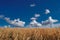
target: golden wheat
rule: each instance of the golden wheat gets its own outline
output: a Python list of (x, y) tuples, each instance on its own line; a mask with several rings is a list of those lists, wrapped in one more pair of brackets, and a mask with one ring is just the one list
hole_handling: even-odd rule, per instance
[(60, 28), (0, 28), (0, 40), (60, 40)]

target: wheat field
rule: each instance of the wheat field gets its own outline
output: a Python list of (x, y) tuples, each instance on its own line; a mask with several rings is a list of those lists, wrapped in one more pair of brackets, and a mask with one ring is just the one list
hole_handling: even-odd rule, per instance
[(0, 28), (0, 40), (60, 40), (60, 28)]

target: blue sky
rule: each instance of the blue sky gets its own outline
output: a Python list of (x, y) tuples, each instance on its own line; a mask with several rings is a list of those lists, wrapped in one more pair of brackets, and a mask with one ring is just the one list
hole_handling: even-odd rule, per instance
[[(26, 22), (26, 24), (30, 24), (28, 23), (32, 20), (29, 19), (35, 15), (33, 14), (39, 13), (41, 15), (38, 19), (37, 21), (40, 22), (43, 20), (46, 20), (49, 16), (53, 16), (52, 17), (59, 20), (60, 23), (60, 17), (59, 19), (60, 15), (60, 0), (0, 0), (0, 15), (3, 15), (7, 17), (11, 18), (11, 20), (18, 18), (22, 19), (21, 20)], [(5, 21), (6, 20), (1, 19), (0, 20), (0, 26), (7, 25), (9, 24)], [(50, 13), (46, 15), (45, 13), (45, 9), (49, 9), (51, 12)], [(36, 4), (35, 5), (34, 7), (29, 6), (32, 4)]]

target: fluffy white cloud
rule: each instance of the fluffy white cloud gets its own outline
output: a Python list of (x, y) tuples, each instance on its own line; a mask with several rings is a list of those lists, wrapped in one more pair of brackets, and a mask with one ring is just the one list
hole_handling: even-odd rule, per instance
[(32, 17), (31, 20), (36, 20), (36, 18), (34, 17)]
[(40, 17), (40, 14), (35, 14), (35, 17)]
[(30, 4), (30, 7), (35, 7), (37, 5), (35, 4)]
[(50, 28), (51, 27), (54, 25), (52, 24), (59, 21), (55, 19), (52, 19), (51, 15), (48, 19), (49, 20), (43, 21), (42, 20), (42, 25), (46, 25), (50, 24)]
[(55, 23), (53, 22), (58, 22), (58, 20), (54, 19), (52, 19), (51, 15), (48, 20), (50, 20), (48, 21)]
[(10, 28), (12, 26), (8, 25), (4, 25), (5, 28)]
[(33, 21), (31, 21), (30, 24), (31, 27), (38, 27), (42, 26), (40, 23), (35, 20)]
[(51, 15), (48, 19), (49, 20), (43, 21), (42, 22), (42, 23), (47, 24), (57, 22), (59, 21), (55, 19), (52, 19)]
[(45, 10), (45, 14), (47, 14), (51, 12), (49, 11), (51, 10), (47, 9)]
[(32, 20), (29, 25), (29, 27), (38, 27), (42, 26), (38, 21), (37, 23), (36, 18), (32, 17), (31, 20)]
[(17, 18), (19, 19), (10, 20), (10, 18), (5, 17), (5, 20), (9, 23), (15, 26), (23, 27), (25, 24), (25, 22), (19, 20), (21, 19)]
[(8, 22), (10, 22), (10, 18), (6, 17), (3, 19), (6, 20)]
[(29, 27), (39, 27), (43, 25), (41, 24), (40, 23), (36, 21), (37, 17), (41, 16), (39, 15), (41, 14), (35, 14), (34, 17), (31, 18), (32, 21), (30, 22)]
[(0, 15), (0, 18), (4, 18), (4, 15)]
[[(31, 23), (30, 21), (29, 25), (26, 26), (33, 28), (36, 27), (45, 28), (56, 27), (60, 27), (60, 24), (54, 24), (53, 23), (58, 22), (58, 20), (54, 19), (52, 19), (51, 15), (46, 21), (42, 21), (42, 23), (37, 22), (37, 18), (41, 15), (38, 14), (35, 14), (34, 17), (31, 18)], [(25, 26), (25, 22), (20, 20), (19, 18), (17, 19), (11, 20), (10, 18), (6, 17), (5, 17), (2, 15), (0, 15), (0, 18), (2, 18), (7, 21), (5, 22), (9, 22), (7, 23), (11, 24), (12, 28), (13, 26), (18, 27), (25, 27), (24, 24)], [(10, 25), (6, 25), (4, 26), (5, 28), (10, 27)], [(52, 23), (53, 24), (53, 25), (52, 27)]]

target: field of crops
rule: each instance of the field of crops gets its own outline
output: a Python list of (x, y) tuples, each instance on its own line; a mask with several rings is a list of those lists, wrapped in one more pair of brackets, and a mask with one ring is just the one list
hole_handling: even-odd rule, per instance
[(60, 40), (60, 28), (0, 28), (0, 40)]

